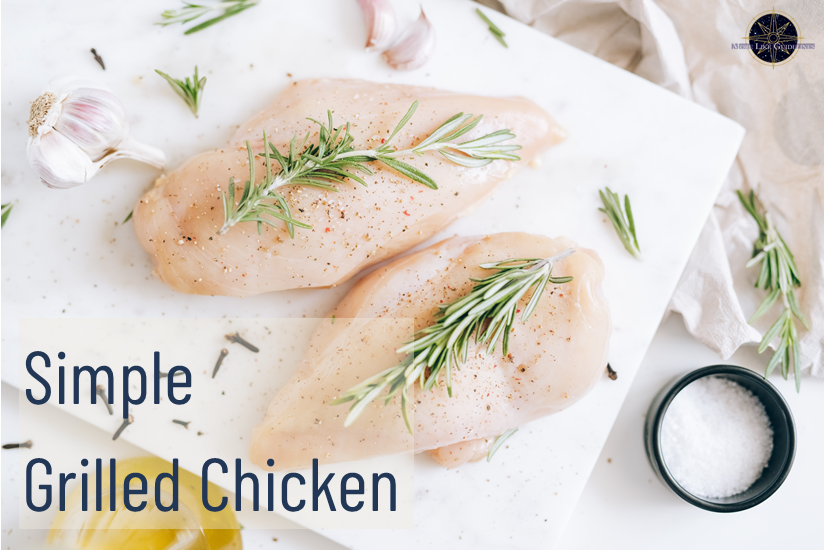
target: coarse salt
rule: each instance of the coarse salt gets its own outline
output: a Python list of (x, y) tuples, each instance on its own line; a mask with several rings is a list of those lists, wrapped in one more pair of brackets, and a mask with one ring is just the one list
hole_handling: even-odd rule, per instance
[(767, 465), (773, 448), (773, 432), (765, 408), (755, 395), (740, 384), (721, 377), (709, 376), (695, 381), (684, 388), (671, 402), (663, 420), (661, 431), (661, 449), (667, 468), (677, 483), (691, 493), (704, 498), (721, 498), (741, 493), (750, 487), (760, 476)]

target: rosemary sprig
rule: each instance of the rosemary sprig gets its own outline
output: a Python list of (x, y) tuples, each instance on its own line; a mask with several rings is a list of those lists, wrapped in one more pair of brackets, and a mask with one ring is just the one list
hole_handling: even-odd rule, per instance
[(134, 212), (134, 210), (131, 210), (125, 218), (123, 222), (122, 221), (122, 225), (127, 223), (128, 221), (132, 219)]
[(604, 208), (598, 208), (601, 212), (605, 213), (612, 224), (626, 250), (636, 259), (640, 259), (640, 250), (637, 238), (629, 197), (625, 194), (624, 199), (625, 209), (624, 213), (620, 204), (619, 196), (607, 187), (604, 193), (601, 189), (599, 192)]
[(228, 0), (209, 5), (201, 5), (183, 1), (184, 7), (177, 10), (166, 10), (161, 14), (162, 20), (156, 24), (163, 26), (179, 23), (184, 24), (204, 16), (214, 11), (225, 10), (221, 14), (215, 17), (194, 26), (185, 31), (184, 35), (189, 35), (204, 29), (256, 5), (259, 0)]
[(13, 203), (8, 203), (0, 205), (0, 230), (4, 226), (7, 220), (14, 205)]
[(477, 8), (476, 12), (479, 16), (488, 26), (489, 30), (494, 37), (506, 48), (509, 48), (504, 38), (507, 35), (491, 21), (481, 10)]
[[(398, 159), (407, 156), (420, 156), (429, 151), (436, 151), (452, 162), (467, 167), (481, 167), (497, 159), (521, 160), (511, 152), (521, 149), (520, 145), (502, 143), (516, 136), (508, 129), (502, 129), (479, 138), (460, 143), (451, 142), (468, 133), (479, 124), (484, 116), (459, 113), (450, 118), (425, 139), (412, 148), (397, 150), (390, 144), (415, 114), (419, 104), (415, 101), (387, 138), (375, 148), (355, 151), (349, 123), (335, 128), (330, 110), (326, 124), (308, 118), (320, 127), (317, 142), (309, 142), (309, 132), (298, 145), (298, 135), (292, 137), (287, 155), (283, 155), (274, 144), (265, 142), (266, 163), (273, 159), (279, 164), (280, 172), (270, 178), (267, 185), (258, 186), (252, 193), (245, 193), (236, 206), (233, 200), (226, 202), (225, 221), (218, 234), (223, 234), (236, 224), (245, 221), (262, 220), (264, 215), (270, 215), (275, 204), (280, 204), (287, 214), (287, 205), (277, 189), (284, 185), (301, 185), (317, 187), (332, 191), (338, 191), (334, 184), (350, 179), (362, 185), (368, 185), (355, 171), (368, 175), (373, 172), (365, 165), (376, 160), (407, 177), (435, 190), (439, 186), (431, 177), (418, 168)], [(293, 239), (293, 227), (288, 228)], [(306, 228), (310, 226), (295, 224)]]
[(517, 427), (508, 430), (499, 436), (495, 441), (489, 452), (488, 451), (487, 462), (489, 463), (495, 454), (504, 443), (508, 439), (518, 431)]
[(206, 83), (206, 77), (199, 78), (197, 65), (194, 70), (193, 80), (189, 77), (183, 81), (175, 79), (164, 73), (158, 70), (154, 70), (167, 81), (171, 87), (185, 102), (197, 118), (202, 96), (202, 92)]
[(479, 265), (484, 269), (498, 271), (484, 279), (470, 279), (477, 283), (469, 294), (450, 303), (439, 306), (436, 323), (417, 332), (412, 340), (398, 349), (397, 353), (410, 354), (406, 360), (362, 382), (331, 403), (337, 405), (354, 401), (344, 423), (348, 427), (369, 404), (388, 388), (385, 405), (400, 393), (403, 418), (409, 431), (413, 432), (407, 409), (409, 388), (418, 381), (423, 391), (431, 391), (443, 372), (448, 393), (452, 397), (452, 369), (466, 363), (470, 339), (486, 345), (486, 354), (492, 354), (501, 338), (503, 356), (508, 354), (510, 333), (517, 311), (517, 304), (535, 286), (534, 290), (522, 314), (521, 322), (527, 321), (541, 300), (547, 283), (562, 284), (572, 281), (573, 277), (551, 277), (553, 265), (573, 254), (572, 248), (553, 257), (541, 259), (511, 259)]
[[(241, 222), (257, 222), (258, 233), (262, 234), (262, 223), (266, 224), (276, 228), (277, 226), (273, 221), (263, 216), (268, 215), (286, 223), (290, 237), (294, 238), (294, 226), (308, 229), (312, 227), (297, 220), (292, 217), (287, 202), (282, 196), (272, 192), (278, 177), (273, 172), (267, 136), (263, 130), (263, 142), (265, 146), (265, 153), (266, 175), (255, 185), (255, 156), (252, 150), (250, 143), (246, 141), (249, 164), (249, 178), (245, 183), (242, 195), (237, 204), (235, 200), (236, 185), (233, 177), (229, 178), (228, 193), (222, 191), (225, 222), (217, 233), (221, 235), (225, 233), (235, 224)], [(265, 202), (272, 198), (276, 202)]]
[(800, 347), (795, 322), (797, 318), (807, 329), (811, 327), (800, 309), (794, 294), (794, 289), (801, 286), (800, 276), (792, 253), (772, 223), (769, 214), (751, 190), (748, 197), (737, 191), (738, 196), (744, 207), (755, 220), (759, 228), (759, 238), (754, 242), (753, 258), (746, 264), (747, 269), (759, 263), (761, 267), (755, 287), (770, 291), (747, 323), (752, 324), (769, 310), (780, 297), (784, 308), (779, 317), (768, 330), (762, 339), (757, 352), (762, 353), (776, 336), (781, 340), (766, 369), (765, 377), (769, 377), (779, 362), (782, 366), (782, 377), (787, 380), (790, 365), (792, 364), (797, 391), (800, 391), (801, 374)]

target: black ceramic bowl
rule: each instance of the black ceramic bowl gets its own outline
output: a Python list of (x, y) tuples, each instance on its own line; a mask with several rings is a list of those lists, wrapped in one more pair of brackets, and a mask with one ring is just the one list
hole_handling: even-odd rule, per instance
[[(756, 506), (771, 496), (785, 480), (793, 463), (796, 447), (796, 433), (792, 414), (785, 399), (775, 387), (755, 372), (738, 366), (715, 365), (696, 370), (674, 379), (659, 392), (653, 401), (647, 414), (645, 426), (645, 444), (648, 457), (654, 470), (670, 489), (686, 501), (702, 509), (715, 512), (736, 512)], [(661, 445), (662, 422), (669, 406), (676, 395), (691, 382), (707, 376), (717, 376), (736, 382), (751, 391), (765, 407), (773, 430), (773, 449), (769, 462), (757, 481), (744, 492), (725, 498), (703, 498), (688, 492), (674, 480), (664, 461)]]

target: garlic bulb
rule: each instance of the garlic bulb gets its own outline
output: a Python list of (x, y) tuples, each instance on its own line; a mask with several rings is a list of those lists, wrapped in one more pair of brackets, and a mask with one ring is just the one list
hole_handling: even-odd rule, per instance
[(385, 51), (382, 55), (388, 64), (397, 70), (414, 70), (424, 65), (430, 58), (435, 48), (436, 38), (434, 29), (422, 9), (420, 17), (408, 27), (404, 34), (393, 47)]
[(394, 10), (387, 0), (356, 0), (363, 12), (367, 33), (366, 51), (370, 51), (379, 49), (383, 49), (389, 46), (394, 38), (397, 26)]
[(55, 188), (70, 188), (88, 181), (106, 164), (119, 158), (131, 158), (162, 169), (166, 163), (164, 153), (157, 149), (137, 142), (129, 134), (129, 125), (122, 104), (111, 91), (97, 84), (73, 79), (64, 79), (53, 82), (46, 91), (32, 103), (28, 124), (29, 132), (27, 154), (30, 164), (35, 172), (47, 186)]

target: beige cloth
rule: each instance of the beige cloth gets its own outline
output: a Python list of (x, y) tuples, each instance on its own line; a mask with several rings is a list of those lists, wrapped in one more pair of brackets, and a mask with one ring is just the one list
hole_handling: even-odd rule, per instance
[(730, 48), (732, 43), (741, 43), (754, 17), (773, 8), (771, 0), (746, 0), (742, 2), (667, 0), (509, 0), (481, 0), (484, 4), (501, 10), (523, 22), (716, 111), (742, 124), (748, 130), (740, 151), (668, 308), (682, 314), (692, 335), (728, 359), (741, 344), (755, 343), (782, 311), (778, 305), (752, 327), (745, 322), (766, 294), (753, 286), (758, 270), (744, 268), (759, 230), (735, 196), (735, 189), (754, 189), (771, 212), (772, 219), (794, 254), (804, 284), (796, 295), (813, 328), (808, 331), (799, 324), (803, 369), (809, 374), (823, 376), (823, 293), (824, 206), (823, 172), (823, 2), (815, 0), (775, 3), (776, 10), (786, 12), (798, 25), (804, 43), (815, 43), (815, 50), (800, 50), (788, 63), (771, 68), (754, 60), (750, 51)]

